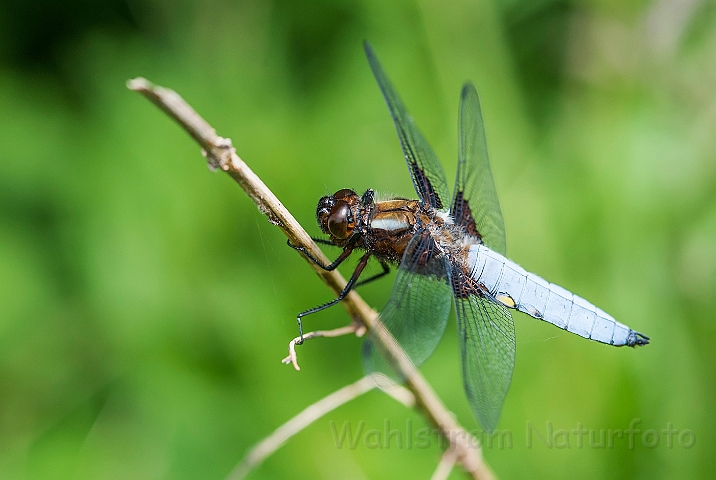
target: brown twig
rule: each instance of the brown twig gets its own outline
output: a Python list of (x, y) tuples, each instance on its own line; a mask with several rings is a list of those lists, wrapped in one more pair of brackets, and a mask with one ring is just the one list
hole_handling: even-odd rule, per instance
[(444, 453), (436, 469), (431, 478), (431, 480), (443, 480), (447, 479), (451, 472), (458, 458), (457, 454), (455, 452), (452, 448), (448, 448)]
[(248, 473), (259, 465), (288, 441), (292, 437), (326, 414), (365, 393), (377, 387), (410, 408), (415, 404), (411, 402), (412, 394), (396, 384), (384, 385), (373, 375), (369, 375), (334, 392), (309, 406), (278, 428), (271, 434), (250, 450), (243, 459), (226, 478), (226, 480), (238, 480), (244, 478)]
[(293, 339), (289, 344), (289, 355), (282, 360), (282, 363), (287, 364), (292, 363), (296, 371), (300, 370), (295, 349), (295, 345), (306, 340), (314, 338), (326, 337), (330, 338), (355, 333), (360, 329), (364, 327), (356, 322), (353, 322), (346, 326), (331, 330), (325, 331), (315, 331), (306, 333)]
[[(174, 91), (156, 86), (141, 77), (128, 81), (127, 87), (143, 95), (164, 111), (185, 129), (201, 146), (211, 169), (222, 169), (237, 182), (273, 224), (277, 225), (287, 236), (293, 245), (302, 246), (323, 264), (329, 264), (328, 260), (306, 232), (275, 196), (238, 156), (230, 140), (218, 136), (213, 128), (205, 121)], [(386, 355), (401, 377), (406, 379), (407, 388), (414, 394), (416, 401), (429, 421), (438, 427), (441, 433), (450, 443), (464, 469), (477, 479), (492, 479), (494, 475), (483, 459), (479, 442), (460, 426), (424, 378), (413, 365), (393, 338), (377, 319), (377, 314), (353, 290), (341, 302), (353, 319), (371, 331), (373, 340)], [(347, 282), (336, 270), (328, 272), (309, 262), (322, 280), (336, 293), (340, 292)]]
[(373, 373), (371, 376), (379, 389), (394, 399), (408, 408), (414, 408), (416, 405), (416, 400), (414, 394), (409, 390), (397, 384), (391, 379), (380, 373)]
[(238, 480), (243, 478), (252, 470), (282, 446), (293, 436), (301, 431), (309, 425), (331, 411), (376, 387), (376, 383), (370, 376), (366, 376), (354, 383), (346, 386), (311, 405), (278, 428), (270, 435), (249, 451), (244, 458), (227, 477), (227, 480)]

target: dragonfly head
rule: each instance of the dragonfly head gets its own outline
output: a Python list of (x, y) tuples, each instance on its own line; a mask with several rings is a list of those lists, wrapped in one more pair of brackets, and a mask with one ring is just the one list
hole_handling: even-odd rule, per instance
[(353, 190), (347, 189), (342, 189), (332, 195), (325, 196), (320, 199), (317, 206), (316, 215), (318, 223), (323, 233), (332, 235), (330, 237), (340, 240), (347, 239), (353, 233), (361, 204), (361, 199)]

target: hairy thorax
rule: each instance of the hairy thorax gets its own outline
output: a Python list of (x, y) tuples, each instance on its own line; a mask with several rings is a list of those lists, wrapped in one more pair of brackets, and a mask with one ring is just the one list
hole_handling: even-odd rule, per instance
[(438, 211), (434, 213), (434, 221), (428, 224), (428, 230), (435, 241), (440, 253), (446, 255), (451, 263), (461, 267), (462, 270), (467, 270), (467, 265), (468, 253), (470, 246), (481, 243), (480, 239), (469, 234), (465, 227), (461, 225), (455, 224), (448, 212)]
[(368, 220), (369, 233), (364, 240), (365, 248), (382, 260), (393, 262), (399, 262), (408, 244), (418, 228), (418, 224), (428, 222), (429, 218), (422, 209), (419, 201), (415, 200), (394, 199), (375, 203)]
[(426, 228), (435, 241), (440, 254), (444, 254), (461, 264), (465, 262), (467, 257), (466, 253), (469, 246), (480, 241), (469, 235), (464, 227), (454, 224), (449, 214), (445, 212), (423, 207), (418, 200), (394, 199), (375, 203), (368, 221), (370, 234), (364, 238), (364, 247), (382, 260), (393, 262), (399, 262), (415, 233), (421, 228)]

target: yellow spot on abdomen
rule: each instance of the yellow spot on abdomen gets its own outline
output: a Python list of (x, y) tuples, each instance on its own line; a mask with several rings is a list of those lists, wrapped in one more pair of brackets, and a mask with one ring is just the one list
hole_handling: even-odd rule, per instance
[(504, 305), (509, 308), (515, 308), (515, 303), (513, 299), (508, 295), (502, 294), (498, 294), (495, 298)]

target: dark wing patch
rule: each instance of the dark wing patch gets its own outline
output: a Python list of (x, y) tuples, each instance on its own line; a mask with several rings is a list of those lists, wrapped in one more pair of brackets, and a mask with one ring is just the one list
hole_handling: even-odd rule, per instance
[[(421, 199), (429, 204), (434, 208), (440, 210), (444, 208), (440, 195), (436, 192), (425, 171), (419, 166), (417, 162), (412, 162), (408, 159), (408, 167), (412, 170), (411, 174), (416, 190), (421, 197)], [(446, 191), (444, 195), (448, 195)]]
[(454, 221), (466, 227), (469, 232), (477, 232), (477, 236), (489, 248), (504, 255), (506, 248), (504, 223), (495, 186), (490, 167), (481, 108), (477, 92), (472, 84), (468, 83), (462, 88), (459, 112), (459, 148), (458, 169), (455, 190), (451, 210)]
[(473, 413), (486, 431), (491, 432), (496, 427), (511, 380), (515, 362), (515, 339), (514, 322), (508, 309), (483, 293), (455, 266), (451, 274), (456, 309), (464, 388)]
[[(380, 315), (380, 319), (416, 366), (420, 365), (432, 354), (443, 335), (449, 314), (452, 294), (448, 281), (447, 258), (437, 252), (432, 237), (424, 229), (414, 236), (407, 247), (400, 265), (390, 298)], [(396, 379), (393, 368), (385, 359), (379, 348), (379, 342), (374, 342), (370, 337), (363, 343), (363, 357), (364, 367), (367, 373), (380, 372)]]
[(374, 75), (389, 109), (398, 134), (402, 149), (404, 153), (416, 192), (422, 201), (437, 209), (443, 209), (449, 196), (446, 178), (442, 167), (435, 154), (415, 124), (413, 119), (408, 113), (378, 61), (376, 56), (369, 44), (365, 41), (364, 46), (366, 55)]
[(463, 191), (457, 190), (455, 196), (451, 209), (451, 213), (454, 220), (457, 224), (464, 226), (469, 234), (479, 239), (482, 244), (482, 236), (478, 230), (471, 210), (468, 202), (465, 200)]

